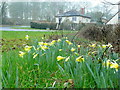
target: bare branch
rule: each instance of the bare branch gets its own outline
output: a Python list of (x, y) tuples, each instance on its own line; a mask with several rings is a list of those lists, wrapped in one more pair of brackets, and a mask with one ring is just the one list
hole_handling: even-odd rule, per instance
[(105, 0), (101, 3), (109, 5), (120, 5), (120, 2), (116, 3), (112, 3)]

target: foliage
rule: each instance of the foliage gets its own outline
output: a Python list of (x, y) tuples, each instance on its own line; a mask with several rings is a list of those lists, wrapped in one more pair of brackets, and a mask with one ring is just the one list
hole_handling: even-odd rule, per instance
[(56, 23), (48, 22), (39, 22), (35, 21), (30, 23), (31, 28), (42, 29), (47, 29), (47, 28), (55, 30), (56, 28)]
[(109, 45), (98, 44), (100, 43), (95, 43), (87, 42), (90, 44), (81, 44), (79, 45), (74, 42), (69, 41), (67, 37), (63, 37), (62, 39), (53, 40), (48, 42), (44, 42), (36, 40), (35, 39), (34, 43), (28, 44), (22, 49), (19, 51), (14, 51), (4, 52), (3, 54), (3, 58), (2, 63), (3, 61), (2, 69), (2, 73), (3, 73), (2, 77), (3, 87), (8, 88), (23, 88), (21, 87), (28, 88), (34, 88), (32, 87), (41, 88), (55, 88), (53, 87), (60, 88), (70, 87), (79, 88), (118, 88), (119, 85), (118, 80), (119, 58), (119, 54), (113, 52), (112, 54), (110, 51), (112, 45), (108, 44)]

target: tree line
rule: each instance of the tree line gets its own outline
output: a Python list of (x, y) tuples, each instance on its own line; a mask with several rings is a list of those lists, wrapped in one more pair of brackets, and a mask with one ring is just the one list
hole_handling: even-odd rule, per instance
[(95, 21), (97, 18), (97, 20), (102, 17), (110, 18), (111, 14), (110, 12), (111, 10), (112, 9), (104, 5), (102, 6), (98, 6), (91, 9), (90, 7), (89, 7), (91, 3), (90, 2), (82, 3), (84, 2), (77, 3), (79, 2), (1, 2), (0, 5), (0, 22), (1, 20), (0, 24), (17, 24), (30, 25), (28, 24), (32, 21), (40, 20), (44, 20), (52, 22), (56, 21), (55, 20), (55, 15), (57, 15), (59, 13), (73, 9), (75, 9), (79, 11), (81, 9), (79, 8), (85, 7), (86, 13), (86, 15), (92, 16), (92, 17)]

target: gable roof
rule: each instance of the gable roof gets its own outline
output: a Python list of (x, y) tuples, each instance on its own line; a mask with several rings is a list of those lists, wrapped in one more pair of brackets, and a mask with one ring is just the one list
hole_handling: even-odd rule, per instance
[(85, 16), (87, 15), (79, 14), (81, 13), (75, 10), (71, 10), (57, 15), (55, 16), (57, 17), (67, 17), (76, 16), (80, 16), (86, 18), (92, 18), (89, 16)]

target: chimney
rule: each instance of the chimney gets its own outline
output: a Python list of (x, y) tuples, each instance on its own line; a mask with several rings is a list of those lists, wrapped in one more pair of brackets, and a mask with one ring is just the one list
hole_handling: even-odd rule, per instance
[(80, 10), (80, 14), (83, 14), (84, 16), (85, 12), (85, 8), (81, 8)]

